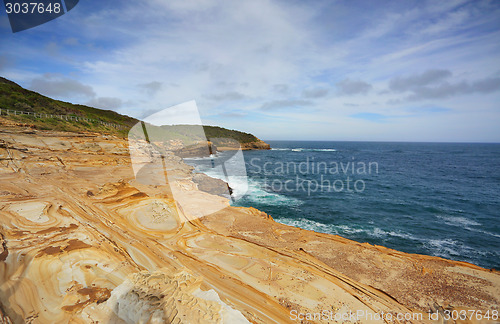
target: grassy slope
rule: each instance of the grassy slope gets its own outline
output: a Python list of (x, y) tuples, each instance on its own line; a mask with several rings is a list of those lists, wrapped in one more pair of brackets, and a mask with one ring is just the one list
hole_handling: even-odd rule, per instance
[[(248, 143), (258, 141), (258, 140), (254, 135), (235, 130), (231, 130), (216, 126), (203, 126), (204, 131), (207, 138), (211, 139), (222, 138), (226, 138), (233, 139), (241, 143)], [(163, 128), (167, 127), (178, 134), (185, 135), (196, 133), (196, 128), (199, 126), (187, 125), (177, 125), (173, 126), (163, 126)]]
[[(5, 109), (57, 115), (70, 115), (94, 119), (123, 126), (123, 129), (117, 129), (103, 125), (97, 122), (68, 121), (57, 118), (41, 118), (28, 115), (20, 115), (16, 116), (12, 115), (6, 116), (3, 113), (0, 118), (6, 118), (13, 121), (21, 123), (32, 124), (38, 129), (48, 130), (80, 132), (84, 131), (115, 134), (122, 137), (126, 137), (130, 128), (139, 121), (134, 118), (120, 114), (110, 110), (103, 110), (82, 105), (77, 105), (57, 100), (52, 99), (32, 91), (23, 88), (15, 83), (4, 78), (0, 77), (0, 109)], [(248, 143), (258, 141), (256, 137), (250, 134), (238, 131), (223, 128), (215, 126), (203, 126), (207, 138), (228, 138), (233, 139), (241, 143)], [(197, 134), (197, 126), (189, 125), (176, 125), (174, 126), (163, 126), (164, 131), (168, 128), (169, 137), (184, 140), (193, 139), (193, 134)]]
[(103, 110), (82, 105), (77, 105), (57, 100), (52, 99), (21, 87), (13, 82), (0, 77), (0, 109), (5, 109), (59, 115), (70, 115), (99, 120), (104, 122), (117, 124), (123, 126), (122, 129), (117, 129), (103, 125), (97, 122), (68, 121), (57, 118), (40, 118), (28, 115), (6, 116), (2, 114), (2, 118), (6, 118), (15, 122), (32, 124), (38, 129), (62, 131), (71, 131), (78, 132), (85, 131), (103, 133), (109, 133), (121, 136), (126, 136), (129, 128), (139, 121), (134, 118), (109, 110)]

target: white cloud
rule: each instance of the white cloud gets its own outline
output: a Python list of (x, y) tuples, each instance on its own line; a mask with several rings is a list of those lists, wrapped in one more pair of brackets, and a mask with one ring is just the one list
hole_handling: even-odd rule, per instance
[(47, 73), (40, 77), (34, 78), (31, 82), (30, 89), (45, 95), (57, 98), (63, 98), (74, 97), (82, 99), (83, 98), (91, 98), (95, 96), (95, 93), (92, 87), (84, 84), (79, 81), (65, 77), (61, 75)]
[(357, 80), (344, 79), (336, 84), (338, 91), (339, 94), (344, 95), (354, 95), (365, 94), (369, 92), (372, 88), (372, 85), (368, 83), (363, 81)]
[(112, 97), (96, 97), (86, 103), (86, 105), (97, 108), (104, 109), (108, 109), (115, 110), (121, 107), (123, 103), (123, 102), (120, 98)]
[(0, 71), (4, 70), (8, 65), (9, 61), (7, 57), (3, 55), (0, 55)]
[(308, 100), (296, 99), (288, 99), (286, 100), (276, 100), (268, 102), (265, 102), (261, 107), (262, 110), (267, 110), (286, 109), (290, 109), (299, 107), (310, 106), (312, 105), (312, 102)]
[(325, 97), (327, 94), (328, 96), (329, 91), (327, 88), (321, 87), (316, 87), (314, 88), (306, 89), (302, 92), (302, 96), (306, 98), (318, 98)]
[(205, 96), (207, 98), (211, 100), (218, 101), (233, 101), (243, 99), (247, 96), (239, 92), (233, 91), (230, 92), (222, 93), (209, 95)]
[[(134, 2), (120, 2), (120, 7), (113, 11), (109, 7), (89, 13), (71, 11), (72, 19), (65, 22), (74, 31), (65, 31), (64, 42), (57, 44), (57, 56), (38, 58), (51, 60), (55, 69), (72, 70), (64, 75), (91, 88), (94, 94), (83, 101), (113, 107), (136, 117), (193, 99), (197, 100), (202, 117), (221, 116), (213, 123), (257, 127), (265, 132), (259, 136), (270, 138), (290, 132), (297, 138), (322, 134), (355, 136), (351, 127), (362, 126), (364, 139), (373, 139), (372, 133), (397, 135), (406, 125), (401, 119), (389, 130), (366, 125), (347, 116), (365, 113), (399, 116), (406, 98), (413, 95), (431, 104), (448, 107), (465, 114), (474, 114), (473, 106), (464, 104), (468, 99), (494, 114), (491, 101), (498, 97), (496, 92), (488, 90), (496, 87), (491, 67), (500, 66), (498, 37), (500, 32), (495, 20), (500, 10), (484, 1), (470, 2), (456, 1), (419, 3), (413, 7), (401, 2), (385, 6), (365, 5), (359, 8), (335, 3), (285, 2), (269, 0), (241, 1), (198, 0), (181, 2), (177, 1), (145, 0)], [(5, 52), (22, 63), (36, 56), (40, 49), (18, 41), (14, 53)], [(430, 82), (425, 71), (447, 71), (457, 80), (440, 79)], [(19, 66), (17, 70), (10, 68), (8, 74), (30, 80), (34, 71)], [(280, 127), (279, 123), (304, 124), (298, 129)], [(437, 117), (427, 122), (447, 124), (445, 117)], [(416, 139), (422, 134), (415, 126), (411, 128)], [(341, 19), (331, 19), (339, 10), (343, 11)], [(85, 91), (78, 93), (74, 88), (76, 103)], [(424, 124), (427, 117), (423, 116), (417, 122)], [(45, 68), (37, 64), (41, 75)], [(258, 116), (258, 127), (252, 118)], [(500, 130), (493, 134), (500, 139)], [(376, 104), (390, 101), (392, 105)], [(83, 40), (75, 35), (85, 35)]]
[(157, 92), (161, 90), (163, 84), (161, 82), (155, 81), (151, 81), (153, 82), (144, 83), (140, 84), (139, 87), (145, 90), (149, 95), (153, 95), (157, 93)]

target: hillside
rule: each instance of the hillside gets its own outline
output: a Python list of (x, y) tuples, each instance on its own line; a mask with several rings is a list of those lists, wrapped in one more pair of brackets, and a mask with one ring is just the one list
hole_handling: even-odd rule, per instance
[[(231, 130), (216, 126), (203, 126), (205, 134), (207, 138), (227, 138), (235, 140), (241, 143), (246, 143), (255, 142), (259, 140), (258, 138), (251, 134), (235, 130)], [(163, 129), (167, 128), (171, 131), (177, 133), (181, 136), (188, 136), (192, 134), (197, 132), (196, 128), (199, 126), (193, 125), (175, 125), (173, 126), (162, 126)]]
[[(37, 129), (46, 130), (76, 132), (92, 132), (116, 135), (120, 137), (127, 137), (129, 129), (140, 120), (109, 110), (104, 110), (83, 105), (74, 104), (53, 99), (23, 88), (10, 80), (0, 77), (0, 123), (8, 123), (25, 124)], [(231, 148), (231, 140), (239, 142), (243, 148), (250, 149), (269, 148), (269, 145), (261, 141), (254, 135), (234, 130), (230, 130), (216, 126), (204, 126), (206, 137), (212, 140), (217, 146)], [(182, 141), (193, 136), (193, 130), (198, 126), (190, 125), (176, 125), (174, 126), (163, 126), (163, 131), (168, 130), (169, 138), (176, 138)], [(16, 115), (13, 111), (19, 111), (25, 113)], [(200, 138), (197, 140), (206, 140)]]
[[(0, 109), (2, 109), (1, 118), (10, 120), (19, 123), (23, 123), (31, 125), (38, 129), (45, 130), (70, 131), (77, 132), (85, 131), (101, 133), (109, 133), (122, 136), (126, 135), (129, 128), (139, 121), (135, 118), (129, 117), (110, 110), (104, 110), (82, 105), (77, 105), (49, 98), (38, 93), (25, 89), (13, 82), (4, 78), (0, 77)], [(6, 109), (10, 110), (41, 114), (71, 116), (90, 119), (89, 121), (77, 120), (68, 120), (55, 117), (37, 117), (25, 114), (21, 115), (5, 115)], [(118, 127), (106, 126), (98, 121), (118, 125)]]
[(205, 138), (194, 138), (199, 133), (198, 126), (194, 125), (175, 125), (173, 126), (162, 126), (162, 132), (166, 131), (173, 137), (181, 139), (181, 140), (189, 138), (189, 140), (203, 140), (207, 139), (213, 143), (219, 150), (226, 150), (237, 149), (240, 147), (243, 149), (270, 149), (270, 146), (255, 136), (251, 134), (235, 130), (231, 130), (216, 126), (202, 126), (205, 134)]

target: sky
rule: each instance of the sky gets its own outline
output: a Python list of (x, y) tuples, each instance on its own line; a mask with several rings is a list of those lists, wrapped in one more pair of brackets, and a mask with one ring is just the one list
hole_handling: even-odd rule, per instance
[(249, 132), (264, 140), (399, 141), (466, 142), (500, 142), (500, 1), (385, 1), (261, 0), (235, 1), (214, 0), (168, 1), (164, 0), (112, 1), (82, 0), (75, 8), (59, 18), (37, 27), (13, 34), (5, 12), (0, 13), (0, 75), (27, 88), (56, 99), (112, 110), (138, 118), (145, 118), (168, 107), (195, 100), (204, 123)]

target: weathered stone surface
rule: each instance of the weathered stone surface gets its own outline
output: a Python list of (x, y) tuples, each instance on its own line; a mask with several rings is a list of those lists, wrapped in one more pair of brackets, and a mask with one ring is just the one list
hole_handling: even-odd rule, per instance
[(222, 180), (212, 178), (204, 174), (197, 173), (193, 175), (193, 181), (198, 185), (198, 189), (205, 192), (216, 195), (225, 196), (232, 194), (232, 190), (226, 182)]
[[(427, 323), (429, 310), (497, 310), (500, 303), (500, 274), (473, 265), (434, 257), (408, 254), (378, 246), (355, 242), (336, 236), (316, 233), (276, 223), (264, 213), (252, 208), (230, 207), (227, 199), (198, 190), (190, 168), (173, 156), (166, 157), (174, 166), (167, 171), (173, 173), (171, 186), (180, 187), (175, 202), (166, 186), (142, 184), (135, 179), (126, 150), (128, 142), (116, 138), (93, 135), (45, 132), (26, 134), (19, 127), (0, 127), (0, 258), (0, 323), (136, 323), (198, 323), (216, 322), (293, 323), (290, 312), (315, 313), (325, 311), (339, 313), (363, 311), (366, 315), (383, 312), (422, 314), (422, 319), (413, 323)], [(226, 207), (200, 218), (197, 214), (213, 205)], [(380, 322), (361, 319), (361, 323)]]

